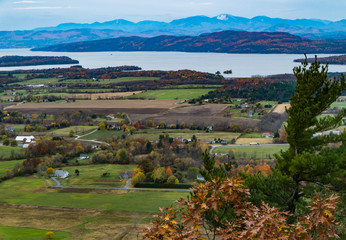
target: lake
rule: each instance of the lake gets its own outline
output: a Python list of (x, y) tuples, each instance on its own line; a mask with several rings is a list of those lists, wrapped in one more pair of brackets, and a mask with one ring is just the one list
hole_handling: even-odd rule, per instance
[[(112, 67), (124, 65), (135, 65), (140, 67), (144, 70), (173, 70), (188, 69), (205, 72), (214, 73), (218, 71), (222, 72), (231, 69), (233, 74), (224, 76), (235, 77), (250, 77), (256, 75), (267, 75), (287, 73), (292, 73), (293, 67), (300, 64), (293, 62), (294, 59), (303, 58), (304, 54), (237, 54), (215, 53), (196, 53), (174, 52), (82, 52), (78, 53), (72, 52), (32, 52), (28, 49), (0, 49), (0, 57), (7, 55), (34, 56), (67, 56), (73, 59), (79, 60), (80, 64), (86, 68), (91, 68)], [(0, 71), (24, 69), (42, 69), (64, 67), (68, 67), (71, 65), (45, 65), (43, 66), (11, 67), (0, 67)], [(346, 72), (346, 65), (329, 65), (329, 72)], [(319, 54), (318, 57), (325, 57), (339, 54)], [(309, 54), (308, 57), (313, 57), (313, 54)]]

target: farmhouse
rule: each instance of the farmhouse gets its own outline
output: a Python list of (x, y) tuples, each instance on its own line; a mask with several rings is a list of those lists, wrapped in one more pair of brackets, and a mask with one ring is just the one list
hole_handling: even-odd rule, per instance
[(30, 143), (35, 141), (35, 137), (33, 136), (17, 136), (15, 140), (15, 141), (23, 143)]
[(89, 159), (89, 156), (86, 154), (80, 154), (79, 160), (88, 159)]
[(330, 131), (318, 132), (314, 134), (313, 133), (313, 137), (316, 137), (330, 135), (341, 135), (341, 131), (337, 130), (328, 130)]
[(70, 175), (69, 174), (67, 171), (63, 170), (55, 170), (53, 176), (57, 178), (66, 178)]

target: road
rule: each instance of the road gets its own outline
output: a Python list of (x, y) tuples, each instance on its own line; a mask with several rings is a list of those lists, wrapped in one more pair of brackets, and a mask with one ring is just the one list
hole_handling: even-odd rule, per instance
[(226, 147), (230, 148), (239, 147), (245, 147), (243, 148), (250, 147), (265, 147), (282, 146), (289, 146), (289, 144), (268, 144), (252, 145), (228, 145), (214, 144), (210, 144), (211, 148), (209, 152), (211, 155), (213, 151), (213, 150), (218, 147)]

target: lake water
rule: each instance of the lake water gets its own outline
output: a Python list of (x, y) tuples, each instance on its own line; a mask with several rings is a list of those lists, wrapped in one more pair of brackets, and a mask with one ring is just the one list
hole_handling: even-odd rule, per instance
[[(173, 70), (188, 69), (206, 72), (214, 73), (218, 71), (222, 72), (231, 69), (233, 74), (224, 76), (235, 77), (250, 77), (254, 75), (266, 75), (288, 73), (292, 73), (293, 67), (300, 64), (293, 62), (294, 59), (303, 58), (304, 54), (236, 54), (214, 53), (196, 53), (174, 52), (85, 52), (81, 53), (67, 52), (32, 52), (28, 49), (0, 49), (0, 57), (5, 55), (36, 56), (67, 56), (73, 59), (79, 60), (80, 64), (86, 68), (98, 68), (111, 66), (112, 67), (124, 65), (135, 65), (140, 67), (144, 70)], [(42, 69), (62, 67), (68, 67), (71, 65), (47, 65), (43, 66), (11, 67), (0, 67), (0, 71), (4, 70), (33, 69)], [(346, 65), (329, 65), (329, 72), (346, 72)], [(339, 54), (319, 54), (319, 58)], [(314, 54), (309, 54), (308, 57), (314, 57)]]

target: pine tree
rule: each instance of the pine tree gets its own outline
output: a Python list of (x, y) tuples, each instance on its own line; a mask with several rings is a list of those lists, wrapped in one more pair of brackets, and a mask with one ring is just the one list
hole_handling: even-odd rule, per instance
[[(292, 178), (293, 182), (292, 191), (287, 201), (288, 210), (294, 212), (298, 200), (306, 193), (305, 188), (317, 185), (324, 185), (333, 183), (336, 188), (341, 187), (342, 181), (335, 181), (340, 173), (345, 170), (345, 132), (339, 135), (314, 136), (315, 133), (321, 133), (339, 126), (346, 112), (345, 108), (338, 115), (333, 117), (329, 116), (321, 118), (319, 116), (346, 90), (345, 78), (342, 74), (339, 79), (332, 79), (328, 78), (328, 65), (322, 67), (316, 57), (314, 62), (308, 67), (307, 61), (303, 62), (302, 65), (293, 69), (294, 74), (297, 79), (297, 84), (293, 95), (290, 100), (290, 107), (287, 111), (288, 115), (287, 125), (285, 127), (287, 134), (287, 141), (289, 145), (288, 151), (282, 152), (277, 157), (276, 169), (283, 174)], [(329, 143), (334, 143), (339, 146), (335, 148), (327, 147)]]

